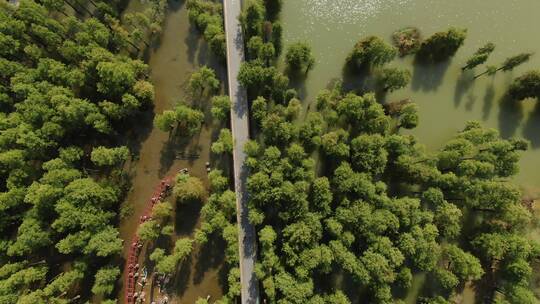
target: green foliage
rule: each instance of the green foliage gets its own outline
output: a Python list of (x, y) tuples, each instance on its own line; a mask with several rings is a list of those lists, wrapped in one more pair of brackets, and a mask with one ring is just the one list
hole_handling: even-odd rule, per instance
[(504, 71), (510, 71), (514, 69), (516, 67), (522, 64), (527, 62), (533, 54), (531, 53), (522, 53), (508, 58), (504, 61), (500, 68)]
[(418, 111), (417, 105), (413, 103), (409, 103), (400, 109), (399, 114), (398, 112), (399, 118), (398, 127), (402, 127), (407, 129), (411, 129), (415, 128), (418, 124), (419, 120)]
[(423, 61), (432, 62), (438, 62), (446, 60), (453, 56), (461, 46), (462, 46), (467, 35), (467, 30), (455, 28), (453, 27), (443, 32), (437, 32), (422, 42), (419, 50), (417, 53), (417, 58)]
[(152, 220), (144, 222), (140, 225), (139, 226), (137, 233), (139, 237), (142, 241), (151, 241), (155, 240), (159, 237), (160, 233), (159, 227), (159, 223), (153, 220)]
[[(122, 196), (118, 176), (106, 174), (111, 168), (101, 168), (90, 177), (83, 167), (93, 162), (98, 166), (116, 166), (128, 158), (129, 152), (126, 147), (105, 148), (106, 143), (125, 135), (126, 123), (140, 114), (140, 110), (151, 103), (154, 97), (153, 85), (146, 81), (148, 68), (142, 61), (127, 57), (131, 37), (120, 35), (126, 29), (120, 23), (114, 10), (103, 5), (95, 8), (95, 18), (80, 19), (56, 13), (64, 10), (65, 1), (21, 1), (17, 10), (4, 3), (0, 4), (0, 97), (1, 108), (0, 163), (1, 186), (0, 203), (0, 260), (0, 303), (64, 303), (76, 293), (84, 295), (81, 301), (89, 301), (90, 292), (81, 293), (81, 287), (92, 283), (94, 276), (101, 281), (103, 272), (95, 271), (101, 267), (117, 261), (123, 247), (116, 227), (118, 206)], [(99, 293), (110, 293), (116, 282), (116, 276), (107, 282), (102, 281), (96, 285)], [(76, 261), (84, 256), (84, 263)], [(55, 265), (49, 268), (42, 265)]]
[(161, 130), (165, 132), (170, 132), (176, 128), (177, 133), (184, 136), (192, 136), (197, 133), (200, 129), (204, 120), (204, 115), (201, 111), (191, 108), (184, 104), (178, 104), (174, 110), (166, 110), (161, 114), (156, 115), (154, 121), (154, 125)]
[(230, 130), (226, 128), (222, 129), (221, 130), (219, 136), (216, 142), (213, 143), (211, 147), (212, 152), (216, 154), (220, 154), (225, 153), (232, 154), (233, 148), (233, 141), (232, 134)]
[(161, 273), (169, 274), (173, 274), (175, 273), (179, 263), (187, 257), (191, 253), (192, 249), (193, 240), (185, 238), (177, 240), (173, 249), (170, 255), (166, 255), (163, 249), (157, 248), (154, 250), (150, 256), (150, 260), (156, 263), (156, 270)]
[(246, 62), (241, 65), (238, 77), (238, 79), (242, 85), (246, 87), (257, 97), (262, 96), (266, 98), (272, 98), (280, 102), (283, 101), (289, 83), (289, 79), (274, 67), (265, 67), (261, 61), (257, 60), (256, 61)]
[(529, 71), (518, 77), (514, 79), (509, 89), (509, 95), (513, 98), (517, 100), (521, 100), (527, 98), (540, 98), (540, 71)]
[(240, 18), (244, 31), (248, 38), (251, 37), (261, 35), (263, 30), (263, 25), (265, 17), (265, 9), (261, 2), (256, 0), (249, 0), (245, 5)]
[(370, 68), (384, 65), (394, 59), (397, 54), (397, 49), (385, 43), (381, 38), (374, 36), (369, 36), (356, 43), (352, 51), (347, 57), (347, 61), (352, 67), (359, 68)]
[(192, 201), (202, 201), (206, 196), (206, 191), (204, 186), (201, 180), (193, 176), (188, 175), (183, 173), (178, 173), (175, 179), (175, 184), (173, 190), (174, 195), (180, 203), (186, 203)]
[(189, 80), (188, 84), (188, 88), (191, 93), (195, 96), (201, 97), (206, 92), (210, 94), (216, 91), (220, 88), (220, 82), (217, 78), (213, 69), (203, 66), (197, 71), (192, 74)]
[(411, 73), (407, 70), (403, 70), (395, 68), (383, 68), (377, 76), (377, 81), (379, 86), (381, 87), (383, 91), (387, 92), (391, 92), (404, 87), (408, 84), (411, 78)]
[(495, 45), (493, 43), (489, 42), (487, 44), (480, 48), (467, 60), (466, 64), (462, 69), (462, 70), (473, 69), (473, 68), (486, 62), (489, 57), (494, 50), (495, 49)]
[[(333, 89), (321, 92), (317, 99), (317, 111), (304, 121), (298, 130), (291, 126), (294, 117), (286, 115), (285, 106), (260, 98), (252, 103), (252, 113), (262, 126), (259, 142), (249, 142), (245, 149), (250, 173), (247, 183), (249, 194), (249, 219), (258, 228), (259, 256), (255, 271), (268, 301), (300, 303), (347, 303), (348, 299), (341, 294), (327, 295), (327, 289), (314, 288), (314, 281), (326, 284), (326, 278), (345, 273), (363, 292), (363, 300), (372, 303), (392, 303), (400, 301), (398, 288), (410, 289), (413, 274), (423, 272), (436, 283), (433, 290), (422, 291), (428, 303), (446, 303), (438, 294), (453, 294), (466, 283), (495, 281), (507, 299), (518, 298), (526, 302), (532, 297), (525, 282), (530, 282), (532, 270), (529, 263), (538, 255), (537, 245), (523, 236), (531, 217), (530, 211), (523, 207), (519, 190), (508, 182), (500, 180), (516, 173), (519, 152), (527, 148), (527, 143), (521, 140), (503, 140), (495, 130), (482, 128), (478, 123), (471, 122), (437, 152), (428, 154), (413, 136), (395, 133), (401, 128), (414, 128), (418, 122), (417, 105), (406, 103), (393, 112), (397, 128), (390, 129), (391, 120), (372, 94), (361, 96), (351, 93), (344, 95), (339, 85)], [(466, 222), (467, 236), (461, 235)], [(314, 157), (320, 157), (316, 170)]]
[(313, 55), (310, 47), (307, 43), (303, 42), (299, 42), (292, 44), (288, 47), (286, 52), (285, 59), (289, 68), (296, 71), (305, 69), (307, 71), (311, 69), (315, 63), (315, 59)]
[(218, 120), (222, 122), (227, 122), (230, 118), (231, 102), (229, 97), (227, 96), (216, 96), (211, 99), (212, 106), (211, 110), (212, 116), (213, 118)]
[(186, 3), (190, 22), (196, 26), (201, 33), (215, 55), (222, 59), (226, 58), (226, 48), (224, 27), (223, 12), (221, 3), (205, 0), (188, 0)]
[(105, 268), (100, 268), (95, 275), (95, 279), (94, 283), (92, 287), (92, 293), (105, 296), (110, 295), (114, 289), (115, 284), (117, 279), (120, 275), (120, 270), (115, 267), (107, 267)]
[(121, 164), (126, 161), (129, 157), (130, 153), (128, 148), (124, 146), (115, 148), (108, 148), (102, 146), (98, 147), (95, 147), (92, 151), (91, 155), (91, 159), (93, 163), (99, 166), (113, 166)]

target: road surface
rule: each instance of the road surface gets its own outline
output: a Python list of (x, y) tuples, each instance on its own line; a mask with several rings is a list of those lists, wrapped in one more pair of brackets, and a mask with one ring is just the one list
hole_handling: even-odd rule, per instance
[(254, 304), (259, 302), (258, 283), (254, 271), (256, 256), (256, 236), (255, 229), (248, 219), (247, 193), (246, 186), (248, 171), (244, 164), (246, 157), (243, 148), (245, 144), (249, 139), (249, 128), (248, 105), (246, 90), (239, 83), (237, 79), (240, 66), (244, 59), (244, 46), (243, 35), (238, 18), (241, 11), (241, 0), (224, 0), (224, 12), (227, 52), (227, 60), (229, 91), (232, 103), (231, 114), (231, 125), (234, 142), (233, 156), (234, 166), (235, 189), (237, 200), (237, 219), (239, 227), (239, 248), (240, 258), (241, 304)]

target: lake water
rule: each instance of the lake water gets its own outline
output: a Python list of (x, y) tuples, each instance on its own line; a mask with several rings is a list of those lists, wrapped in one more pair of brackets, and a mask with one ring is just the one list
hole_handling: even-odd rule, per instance
[[(527, 70), (540, 68), (540, 40), (535, 33), (540, 26), (540, 0), (455, 0), (449, 1), (433, 0), (285, 0), (281, 17), (284, 27), (284, 45), (300, 40), (308, 42), (313, 48), (317, 63), (301, 89), (307, 103), (312, 102), (319, 90), (325, 87), (334, 78), (341, 77), (344, 60), (357, 40), (370, 35), (377, 35), (390, 42), (390, 36), (395, 30), (408, 26), (414, 26), (420, 29), (424, 37), (453, 26), (468, 29), (468, 36), (463, 46), (450, 62), (428, 66), (414, 66), (412, 55), (388, 64), (409, 69), (413, 76), (410, 85), (387, 96), (385, 101), (394, 101), (409, 98), (419, 105), (420, 125), (412, 132), (431, 150), (438, 148), (463, 127), (467, 120), (478, 120), (486, 126), (499, 129), (504, 137), (523, 137), (531, 141), (533, 147), (522, 155), (519, 174), (515, 177), (515, 181), (531, 192), (536, 192), (540, 187), (540, 110), (535, 110), (537, 101), (529, 100), (515, 105), (501, 102), (510, 82), (516, 76)], [(512, 72), (500, 72), (494, 77), (486, 76), (473, 81), (471, 73), (462, 73), (460, 68), (471, 54), (488, 41), (495, 43), (496, 48), (487, 64), (499, 64), (507, 57), (523, 52), (537, 52), (530, 61)], [(478, 67), (475, 72), (484, 71)]]

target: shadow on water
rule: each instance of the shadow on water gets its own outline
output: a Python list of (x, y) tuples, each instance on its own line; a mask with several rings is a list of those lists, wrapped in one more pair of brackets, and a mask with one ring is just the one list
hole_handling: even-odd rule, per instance
[(446, 61), (438, 63), (427, 63), (415, 61), (413, 67), (413, 74), (411, 84), (411, 89), (414, 91), (435, 91), (442, 83), (445, 74), (451, 62), (450, 60), (446, 60)]
[(522, 136), (527, 139), (531, 142), (531, 147), (534, 149), (538, 149), (540, 146), (540, 105), (536, 103), (534, 110), (530, 114), (527, 121), (524, 126)]
[(136, 115), (126, 122), (122, 122), (122, 124), (131, 126), (131, 128), (116, 127), (115, 129), (120, 130), (117, 135), (117, 142), (128, 147), (132, 155), (136, 157), (140, 154), (142, 147), (142, 143), (149, 137), (153, 127), (153, 121), (155, 113), (152, 105), (147, 108), (142, 110)]
[(173, 285), (175, 290), (175, 294), (182, 296), (186, 292), (187, 288), (191, 285), (190, 282), (191, 272), (192, 256), (190, 255), (181, 263), (178, 271), (174, 276), (175, 279)]
[(342, 84), (344, 92), (353, 92), (359, 94), (369, 91), (374, 91), (375, 89), (374, 77), (372, 77), (372, 71), (366, 68), (359, 68), (353, 67), (349, 64), (345, 64), (342, 70)]
[(499, 102), (500, 106), (498, 126), (502, 137), (507, 138), (514, 136), (517, 128), (523, 118), (523, 114), (522, 103), (514, 100), (505, 94)]
[(294, 89), (296, 90), (298, 98), (301, 100), (305, 100), (307, 95), (306, 82), (308, 75), (309, 74), (303, 71), (295, 71), (287, 69), (286, 71), (285, 71), (289, 79), (289, 86)]
[(472, 110), (477, 99), (477, 97), (472, 90), (467, 95), (465, 106), (465, 110), (470, 112)]
[(212, 235), (209, 240), (200, 249), (198, 253), (197, 260), (195, 267), (195, 272), (193, 278), (193, 284), (200, 284), (206, 272), (211, 269), (215, 269), (219, 267), (223, 263), (225, 255), (223, 248), (226, 248), (226, 242), (218, 235)]
[(490, 81), (490, 82), (487, 87), (486, 90), (483, 100), (482, 114), (482, 118), (485, 122), (487, 120), (490, 114), (494, 104), (495, 92), (496, 94), (495, 87), (493, 81)]
[(456, 85), (454, 93), (454, 105), (456, 108), (460, 105), (464, 95), (474, 87), (474, 83), (475, 81), (474, 76), (474, 72), (470, 70), (468, 70), (461, 73), (456, 83)]
[(198, 31), (195, 26), (193, 26), (190, 22), (188, 33), (184, 40), (185, 44), (188, 46), (186, 54), (187, 55), (187, 59), (190, 63), (194, 63), (198, 47), (201, 41), (201, 38)]
[(167, 173), (177, 158), (177, 157), (181, 151), (185, 151), (190, 143), (192, 138), (178, 134), (177, 132), (169, 134), (169, 137), (161, 150), (160, 161), (159, 175), (162, 176)]
[(188, 235), (192, 233), (194, 228), (196, 227), (202, 205), (201, 201), (197, 200), (193, 200), (183, 203), (177, 203), (176, 206), (175, 231), (177, 235)]

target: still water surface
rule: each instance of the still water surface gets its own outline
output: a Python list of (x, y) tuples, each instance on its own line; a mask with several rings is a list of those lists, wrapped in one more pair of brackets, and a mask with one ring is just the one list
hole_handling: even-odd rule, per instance
[[(530, 140), (532, 144), (531, 150), (523, 153), (519, 173), (514, 179), (526, 189), (535, 192), (540, 186), (540, 109), (536, 109), (536, 101), (529, 100), (517, 105), (502, 103), (504, 95), (512, 79), (527, 70), (540, 68), (540, 40), (536, 34), (540, 24), (540, 0), (455, 0), (449, 1), (433, 0), (285, 0), (281, 17), (284, 27), (284, 45), (296, 41), (306, 41), (313, 47), (316, 63), (301, 90), (307, 102), (312, 102), (319, 90), (325, 87), (334, 78), (341, 77), (344, 60), (356, 41), (368, 35), (375, 35), (385, 38), (389, 43), (392, 31), (407, 26), (417, 26), (425, 37), (451, 26), (468, 28), (468, 35), (465, 44), (450, 62), (427, 66), (414, 65), (412, 56), (396, 60), (388, 65), (408, 68), (413, 76), (410, 85), (387, 96), (385, 101), (395, 101), (408, 98), (419, 104), (420, 124), (413, 132), (430, 150), (437, 149), (469, 120), (478, 120), (486, 126), (499, 129), (504, 137), (518, 136)], [(522, 52), (536, 52), (531, 61), (511, 72), (498, 74), (494, 77), (488, 76), (472, 81), (472, 73), (462, 73), (460, 68), (471, 54), (488, 41), (495, 43), (496, 48), (487, 64), (498, 64), (507, 57)], [(477, 73), (484, 70), (476, 68)]]

